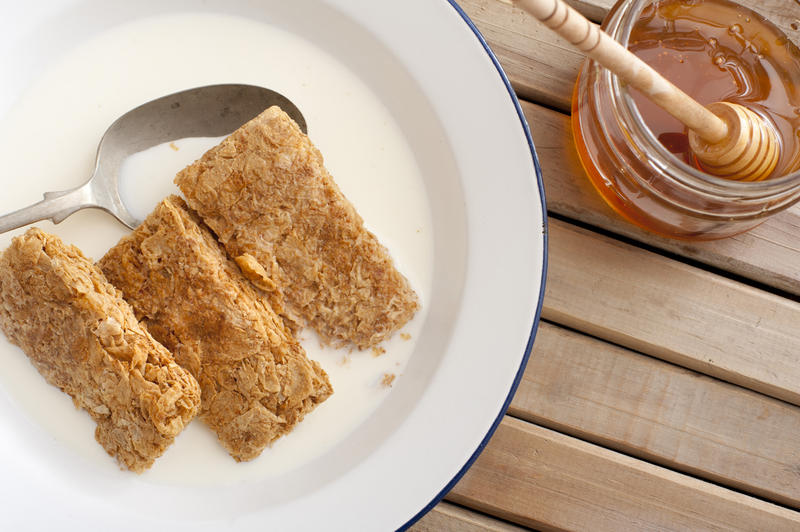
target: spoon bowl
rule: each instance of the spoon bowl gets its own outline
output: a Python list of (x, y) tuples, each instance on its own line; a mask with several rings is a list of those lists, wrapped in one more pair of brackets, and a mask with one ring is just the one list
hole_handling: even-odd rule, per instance
[(275, 91), (257, 86), (237, 84), (221, 84), (194, 88), (168, 95), (148, 102), (122, 115), (105, 132), (98, 147), (94, 172), (88, 181), (74, 189), (45, 193), (42, 201), (0, 217), (0, 234), (47, 218), (57, 224), (75, 212), (85, 208), (98, 208), (110, 213), (132, 230), (142, 222), (128, 211), (119, 194), (119, 172), (122, 162), (129, 156), (160, 144), (188, 137), (217, 137), (229, 134), (270, 106), (278, 105), (297, 123), (303, 132), (308, 132), (305, 120), (298, 108), (288, 99)]

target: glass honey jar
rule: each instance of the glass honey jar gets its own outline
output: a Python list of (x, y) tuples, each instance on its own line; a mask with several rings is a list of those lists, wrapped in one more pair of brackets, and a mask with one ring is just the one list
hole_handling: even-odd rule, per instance
[(605, 69), (588, 60), (580, 73), (573, 96), (572, 127), (579, 156), (591, 182), (609, 205), (622, 216), (640, 227), (664, 236), (690, 240), (708, 240), (731, 236), (746, 231), (800, 200), (800, 51), (777, 27), (753, 11), (724, 0), (622, 0), (613, 7), (603, 25), (604, 30), (701, 103), (725, 100), (743, 104), (772, 121), (780, 135), (782, 156), (774, 174), (764, 180), (753, 182), (734, 181), (706, 174), (691, 155), (682, 127)]

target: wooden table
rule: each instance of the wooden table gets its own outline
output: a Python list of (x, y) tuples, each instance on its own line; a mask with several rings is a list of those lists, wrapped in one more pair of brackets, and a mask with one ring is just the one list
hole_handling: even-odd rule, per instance
[[(549, 215), (549, 268), (542, 320), (524, 378), (501, 425), (477, 461), (440, 504), (416, 524), (412, 530), (517, 530), (519, 526), (547, 530), (672, 530), (740, 529), (764, 531), (800, 530), (800, 204), (772, 218), (754, 230), (730, 239), (707, 243), (689, 243), (658, 238), (619, 219), (592, 189), (577, 159), (569, 126), (570, 92), (582, 60), (570, 47), (504, 0), (458, 0), (490, 44), (512, 82), (530, 124), (544, 177)], [(613, 2), (609, 0), (572, 0), (572, 6), (599, 22)], [(787, 0), (766, 0), (762, 4), (781, 18)], [(780, 25), (790, 32), (797, 21), (782, 19)]]

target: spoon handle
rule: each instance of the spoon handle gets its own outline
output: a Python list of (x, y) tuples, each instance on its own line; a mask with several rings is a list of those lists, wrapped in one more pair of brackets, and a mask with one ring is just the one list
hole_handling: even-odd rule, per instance
[(93, 206), (88, 184), (66, 191), (46, 192), (42, 201), (0, 217), (0, 234), (39, 221), (49, 219), (55, 223), (59, 223), (76, 211), (87, 206)]

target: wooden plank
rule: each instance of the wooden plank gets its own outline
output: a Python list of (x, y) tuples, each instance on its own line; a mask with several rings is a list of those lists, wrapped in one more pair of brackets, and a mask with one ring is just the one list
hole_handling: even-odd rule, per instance
[(587, 530), (598, 531), (641, 530), (799, 530), (800, 514), (784, 508), (638, 460), (593, 445), (514, 418), (506, 417), (487, 447), (469, 471), (447, 496), (449, 500), (531, 527), (547, 530)]
[(800, 304), (633, 246), (551, 219), (548, 276), (542, 317), (609, 341), (795, 404), (800, 403)]
[(529, 123), (542, 167), (549, 210), (637, 240), (790, 293), (800, 295), (800, 204), (778, 214), (751, 231), (731, 238), (710, 242), (685, 242), (653, 235), (623, 220), (604, 202), (586, 177), (575, 150), (568, 116), (528, 102), (522, 102), (523, 110)]
[(508, 414), (638, 457), (786, 505), (800, 509), (800, 409), (782, 402), (547, 323), (541, 323), (531, 357)]
[(527, 530), (492, 518), (443, 501), (436, 506), (409, 529), (413, 532), (519, 532)]
[[(574, 51), (568, 43), (545, 28), (508, 0), (456, 0), (474, 22), (494, 51), (520, 97), (568, 111), (570, 106), (571, 90), (563, 90), (573, 85), (582, 62), (582, 56)], [(800, 42), (800, 5), (784, 0), (739, 0), (741, 4), (749, 5), (766, 16), (796, 42)], [(603, 19), (614, 2), (610, 0), (570, 0), (570, 4), (586, 16), (598, 22)]]
[(458, 0), (459, 4), (475, 23), (488, 42), (501, 63), (513, 86), (520, 97), (562, 109), (568, 110), (571, 90), (583, 58), (572, 46), (521, 10), (499, 0)]

